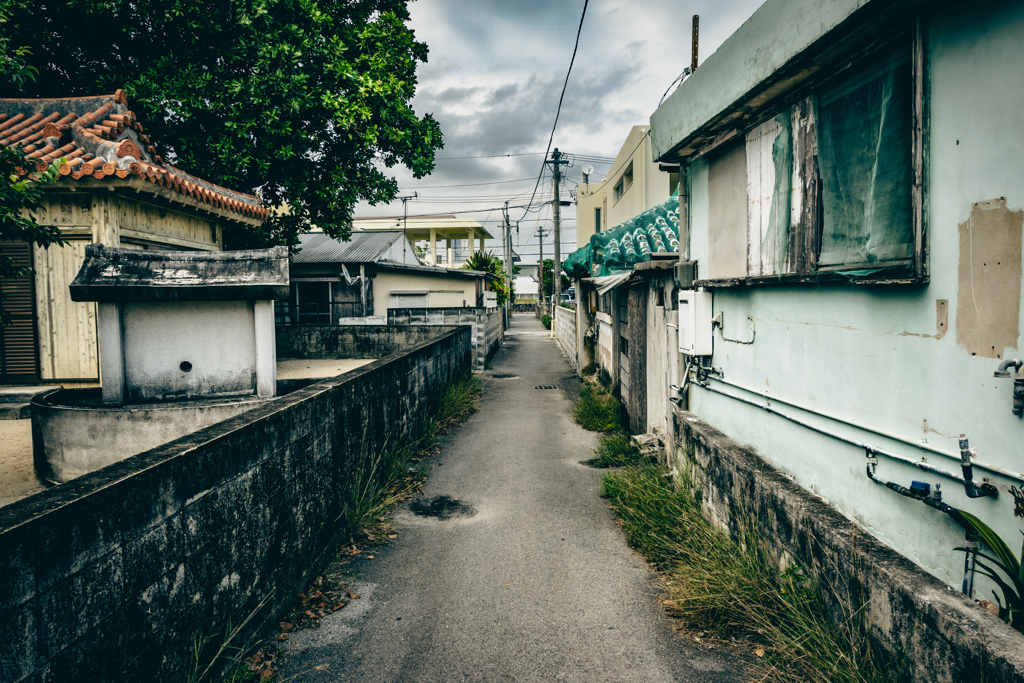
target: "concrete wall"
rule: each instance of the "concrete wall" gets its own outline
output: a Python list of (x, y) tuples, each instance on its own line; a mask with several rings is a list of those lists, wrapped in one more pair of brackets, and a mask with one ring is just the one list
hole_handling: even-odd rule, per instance
[[(723, 370), (725, 382), (710, 380), (713, 389), (781, 408), (821, 428), (959, 473), (957, 435), (966, 433), (980, 461), (1020, 474), (1024, 423), (1011, 413), (1012, 381), (992, 377), (1001, 357), (1020, 357), (1020, 320), (1024, 318), (1024, 295), (1021, 283), (1021, 235), (1024, 213), (1024, 90), (1003, 86), (1024, 60), (1024, 5), (1005, 2), (968, 7), (945, 3), (926, 16), (928, 103), (925, 193), (929, 282), (920, 286), (860, 288), (840, 285), (745, 287), (714, 292), (713, 312), (723, 314), (724, 328), (716, 330), (712, 365)], [(825, 436), (726, 396), (693, 386), (689, 409), (738, 442), (755, 446), (766, 462), (784, 471), (886, 544), (953, 587), (961, 583), (963, 531), (946, 516), (869, 481), (864, 472), (864, 451), (855, 445)], [(941, 484), (945, 502), (979, 516), (1014, 547), (1020, 539), (1009, 488), (1022, 478), (975, 464), (975, 478), (987, 477), (1000, 491), (999, 499), (969, 499), (956, 481), (881, 457), (877, 476), (907, 486), (912, 479)], [(692, 256), (704, 265), (708, 258), (707, 164), (699, 159), (692, 164)], [(977, 581), (975, 597), (990, 598), (991, 585)]]
[(576, 311), (560, 306), (556, 306), (554, 319), (552, 323), (552, 328), (555, 334), (555, 338), (574, 370), (579, 370), (577, 347), (576, 316)]
[(459, 328), (455, 326), (379, 325), (327, 325), (279, 326), (276, 331), (278, 357), (283, 359), (324, 358), (379, 359)]
[(222, 634), (229, 619), (236, 625), (255, 612), (239, 643), (254, 633), (264, 633), (292, 606), (296, 593), (327, 564), (339, 542), (338, 520), (351, 476), (384, 447), (411, 442), (446, 385), (471, 367), (470, 330), (461, 329), (273, 400), (249, 412), (0, 509), (0, 636), (6, 644), (0, 657), (0, 678), (7, 681), (183, 681), (195, 638)]
[(432, 274), (420, 274), (403, 271), (382, 269), (377, 271), (373, 281), (374, 293), (374, 316), (388, 316), (388, 309), (393, 307), (391, 294), (395, 291), (421, 291), (426, 293), (429, 308), (438, 308), (475, 307), (477, 302), (477, 285), (478, 279), (459, 276), (447, 276)]
[(448, 325), (471, 325), (474, 360), (474, 370), (479, 372), (484, 370), (486, 361), (501, 345), (504, 336), (503, 311), (499, 308), (409, 308), (407, 309), (388, 309), (388, 325), (425, 325), (429, 326)]
[(762, 529), (780, 557), (801, 567), (821, 584), (825, 601), (831, 605), (830, 616), (840, 629), (863, 629), (871, 635), (874, 649), (890, 659), (893, 679), (934, 683), (1007, 683), (1024, 679), (1024, 648), (1019, 647), (1021, 636), (1010, 627), (884, 545), (761, 458), (690, 413), (679, 411), (675, 417), (680, 435), (675, 465), (689, 469), (702, 495), (704, 507), (715, 525), (734, 533), (751, 524)]

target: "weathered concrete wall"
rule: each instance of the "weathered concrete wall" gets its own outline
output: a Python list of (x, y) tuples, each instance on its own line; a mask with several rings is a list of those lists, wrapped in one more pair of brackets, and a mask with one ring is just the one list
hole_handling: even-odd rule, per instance
[(454, 325), (417, 326), (413, 325), (304, 325), (300, 326), (278, 326), (276, 330), (277, 356), (282, 359), (327, 358), (379, 359), (456, 329)]
[(558, 305), (555, 309), (555, 316), (552, 324), (556, 341), (569, 361), (574, 370), (578, 370), (578, 362), (576, 324), (576, 311)]
[[(1021, 459), (1024, 424), (1012, 412), (1012, 380), (992, 377), (1001, 359), (1021, 356), (1020, 320), (1024, 319), (1024, 293), (1021, 282), (1021, 228), (1024, 216), (1024, 90), (1003, 86), (1024, 60), (1024, 4), (1003, 2), (974, 6), (940, 3), (925, 14), (927, 92), (925, 210), (929, 281), (917, 286), (853, 287), (839, 284), (754, 286), (714, 291), (713, 314), (722, 313), (724, 326), (714, 331), (714, 354), (709, 363), (724, 372), (724, 383), (711, 378), (711, 387), (743, 399), (774, 405), (817, 427), (960, 474), (958, 435), (967, 434), (979, 460), (1018, 474), (1024, 471)], [(692, 386), (689, 409), (737, 441), (755, 446), (761, 456), (856, 521), (875, 537), (953, 587), (961, 584), (963, 530), (942, 514), (872, 483), (864, 474), (864, 449), (820, 434), (732, 398)], [(1009, 487), (1022, 485), (1021, 478), (976, 464), (975, 479), (985, 477), (1000, 490), (999, 498), (969, 499), (958, 481), (882, 457), (878, 476), (908, 486), (912, 479), (941, 484), (945, 501), (980, 517), (1014, 547), (1021, 538)], [(700, 158), (691, 165), (691, 254), (704, 269), (709, 257), (708, 164)], [(991, 584), (979, 579), (974, 596), (991, 599)]]
[(481, 372), (484, 368), (486, 361), (501, 345), (504, 335), (504, 329), (501, 308), (456, 308), (422, 308), (388, 309), (388, 324), (417, 326), (471, 325), (473, 333), (474, 357), (474, 369)]
[(1024, 636), (872, 537), (820, 499), (693, 414), (679, 411), (676, 416), (680, 438), (675, 449), (675, 465), (692, 468), (708, 516), (720, 527), (736, 533), (745, 522), (759, 527), (774, 544), (781, 560), (795, 562), (819, 582), (831, 607), (830, 616), (840, 628), (866, 628), (893, 661), (893, 672), (909, 666), (910, 681), (946, 683), (1007, 683), (1024, 680)]
[(297, 390), (229, 420), (0, 509), (0, 638), (6, 644), (0, 656), (0, 678), (7, 681), (182, 681), (195, 637), (221, 634), (229, 618), (236, 625), (255, 611), (248, 632), (262, 632), (289, 609), (296, 594), (329, 560), (341, 539), (335, 522), (343, 512), (344, 492), (353, 472), (383, 448), (412, 441), (446, 384), (471, 368), (470, 329), (452, 331), (345, 374)]

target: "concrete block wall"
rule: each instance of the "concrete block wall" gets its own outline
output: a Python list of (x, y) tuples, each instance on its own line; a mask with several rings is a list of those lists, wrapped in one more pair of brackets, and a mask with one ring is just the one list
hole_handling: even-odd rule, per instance
[(675, 466), (692, 470), (708, 517), (721, 528), (736, 534), (745, 518), (768, 535), (780, 558), (797, 564), (820, 583), (833, 620), (840, 628), (863, 628), (872, 636), (874, 648), (883, 647), (894, 672), (909, 669), (899, 680), (936, 683), (1009, 683), (1024, 680), (1024, 636), (887, 546), (757, 456), (693, 414), (679, 410), (676, 416)]
[(445, 333), (456, 330), (458, 326), (440, 325), (427, 327), (414, 325), (326, 325), (278, 326), (276, 332), (277, 354), (278, 358), (298, 359), (303, 358), (338, 358), (371, 359), (382, 358)]
[(412, 442), (445, 386), (472, 367), (470, 329), (449, 331), (343, 375), (302, 388), (241, 415), (0, 509), (0, 637), (6, 645), (0, 653), (0, 679), (11, 682), (106, 681), (184, 681), (194, 637), (221, 634), (229, 618), (236, 625), (255, 612), (248, 630), (261, 633), (289, 610), (296, 595), (330, 559), (338, 544), (345, 541), (336, 525), (343, 509), (343, 492), (353, 473), (383, 447)]
[(471, 325), (473, 338), (474, 369), (479, 372), (484, 370), (487, 357), (495, 351), (503, 341), (504, 331), (501, 308), (466, 307), (453, 307), (451, 308), (420, 308), (388, 309), (388, 325), (423, 326), (436, 326)]
[(555, 338), (574, 370), (578, 370), (577, 338), (576, 329), (576, 311), (558, 305), (555, 309), (555, 315), (552, 325), (555, 334)]

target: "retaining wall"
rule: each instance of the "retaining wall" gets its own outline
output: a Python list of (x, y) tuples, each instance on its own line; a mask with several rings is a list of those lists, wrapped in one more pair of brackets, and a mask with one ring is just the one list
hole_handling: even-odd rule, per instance
[(556, 340), (574, 370), (578, 370), (576, 323), (576, 311), (565, 308), (557, 305), (552, 325)]
[(240, 639), (268, 630), (292, 605), (295, 595), (321, 570), (343, 538), (336, 523), (343, 511), (343, 491), (363, 459), (385, 447), (413, 441), (446, 384), (472, 367), (470, 329), (453, 330), (352, 371), (297, 390), (243, 414), (0, 509), (0, 679), (7, 681), (184, 681), (194, 637), (220, 634), (229, 620), (236, 625), (256, 612)]
[(388, 324), (408, 326), (435, 326), (472, 325), (472, 330), (474, 361), (474, 369), (479, 372), (484, 370), (487, 358), (493, 354), (502, 343), (504, 334), (503, 313), (502, 308), (464, 307), (450, 308), (388, 308)]
[[(833, 621), (841, 628), (864, 628), (873, 638), (874, 646), (883, 648), (891, 661), (894, 679), (944, 683), (1009, 683), (1024, 680), (1024, 636), (875, 538), (754, 454), (693, 414), (681, 411), (675, 415), (680, 438), (675, 455), (679, 467), (693, 467), (707, 515), (721, 528), (737, 533), (744, 518), (768, 535), (780, 557), (796, 563), (820, 583)], [(895, 673), (908, 668), (906, 677)]]
[(405, 325), (326, 325), (278, 326), (276, 330), (277, 358), (281, 359), (328, 358), (375, 359), (387, 356), (458, 328), (450, 325), (431, 326)]

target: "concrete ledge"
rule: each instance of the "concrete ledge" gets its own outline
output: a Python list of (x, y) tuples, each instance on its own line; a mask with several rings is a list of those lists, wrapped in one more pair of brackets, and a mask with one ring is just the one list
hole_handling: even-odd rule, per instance
[(676, 456), (679, 466), (693, 465), (707, 515), (721, 528), (736, 532), (743, 517), (761, 526), (770, 538), (783, 562), (794, 561), (820, 582), (833, 619), (841, 629), (866, 628), (876, 646), (884, 649), (895, 670), (907, 666), (912, 681), (962, 683), (1009, 683), (1024, 680), (1024, 636), (879, 541), (745, 448), (691, 413), (680, 411), (676, 416), (680, 438)]

